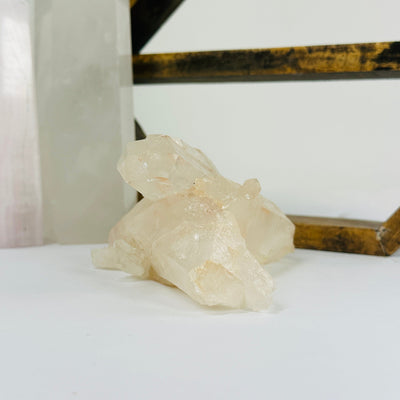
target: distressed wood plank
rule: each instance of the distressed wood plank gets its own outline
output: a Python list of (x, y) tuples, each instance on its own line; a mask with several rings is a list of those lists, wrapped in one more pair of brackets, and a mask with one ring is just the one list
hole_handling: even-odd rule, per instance
[(383, 42), (379, 43), (351, 44), (262, 49), (153, 54), (133, 55), (134, 80), (135, 84), (164, 83), (251, 81), (321, 80), (337, 79), (400, 78), (400, 42)]
[(131, 23), (132, 45), (132, 54), (140, 53), (139, 52), (157, 31), (168, 18), (183, 1), (184, 0), (131, 0)]
[(379, 240), (378, 234), (381, 223), (373, 221), (367, 221), (314, 217), (298, 216), (288, 216), (296, 226), (294, 242), (297, 248), (353, 253), (383, 256), (386, 255), (383, 247)]

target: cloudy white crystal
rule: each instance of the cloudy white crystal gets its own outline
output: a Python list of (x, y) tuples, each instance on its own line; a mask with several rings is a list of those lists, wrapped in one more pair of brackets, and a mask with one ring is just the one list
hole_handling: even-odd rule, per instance
[(269, 306), (273, 289), (272, 279), (261, 265), (278, 259), (293, 250), (294, 225), (273, 203), (260, 196), (260, 185), (256, 179), (251, 179), (240, 185), (222, 177), (209, 159), (200, 151), (189, 146), (183, 142), (166, 136), (153, 135), (144, 140), (129, 144), (118, 165), (118, 169), (126, 182), (142, 193), (145, 197), (110, 231), (108, 248), (92, 251), (93, 262), (97, 267), (119, 269), (144, 279), (153, 279), (179, 288), (201, 304), (260, 310)]

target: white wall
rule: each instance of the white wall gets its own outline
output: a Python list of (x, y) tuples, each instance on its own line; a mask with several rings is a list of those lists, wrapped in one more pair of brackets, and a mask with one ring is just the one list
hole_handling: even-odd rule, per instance
[[(400, 205), (400, 140), (398, 118), (398, 109), (400, 98), (400, 79), (369, 81), (292, 82), (276, 83), (203, 84), (135, 86), (135, 114), (147, 133), (163, 133), (181, 138), (205, 151), (224, 174), (238, 182), (256, 176), (261, 182), (264, 194), (273, 200), (287, 213), (337, 216), (383, 220)], [(334, 2), (306, 0), (300, 2), (276, 0), (250, 0), (246, 2), (235, 0), (186, 0), (144, 49), (146, 53), (197, 50), (276, 47), (285, 46), (400, 40), (400, 26), (398, 19), (400, 4), (394, 0), (338, 0)]]

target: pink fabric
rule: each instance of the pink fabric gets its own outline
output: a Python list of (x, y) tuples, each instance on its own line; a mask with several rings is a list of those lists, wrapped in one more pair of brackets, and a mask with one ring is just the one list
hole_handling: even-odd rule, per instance
[(42, 243), (42, 223), (39, 157), (38, 140), (33, 78), (30, 15), (30, 3), (11, 0), (1, 0), (0, 5), (0, 247), (9, 247), (37, 245)]

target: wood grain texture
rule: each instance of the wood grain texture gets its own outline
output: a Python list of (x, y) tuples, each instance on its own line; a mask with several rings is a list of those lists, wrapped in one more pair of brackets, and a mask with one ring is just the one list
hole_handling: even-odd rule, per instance
[(378, 43), (331, 45), (318, 46), (241, 50), (173, 53), (133, 55), (134, 80), (135, 84), (164, 83), (209, 82), (310, 80), (349, 79), (384, 78), (400, 78), (400, 42), (383, 42)]
[(385, 252), (377, 238), (380, 226), (379, 222), (360, 221), (341, 219), (289, 216), (292, 221), (296, 226), (294, 242), (297, 248), (342, 252), (364, 254), (384, 256)]
[(289, 216), (296, 226), (295, 237), (294, 241), (297, 248), (301, 248), (352, 253), (382, 256), (388, 256), (394, 253), (400, 246), (400, 207), (385, 223), (370, 221), (313, 217)]
[(139, 52), (162, 25), (175, 10), (184, 0), (131, 0), (131, 23), (132, 45), (132, 54), (140, 53)]

